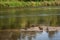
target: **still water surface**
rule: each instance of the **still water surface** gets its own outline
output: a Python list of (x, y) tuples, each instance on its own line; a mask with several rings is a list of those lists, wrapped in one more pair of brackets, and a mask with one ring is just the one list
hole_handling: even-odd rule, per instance
[(58, 31), (59, 32), (55, 31), (51, 31), (47, 32), (46, 31), (40, 32), (35, 32), (37, 31), (33, 32), (35, 31), (31, 32), (25, 32), (27, 31), (23, 32), (14, 32), (2, 31), (4, 32), (0, 32), (0, 40), (60, 40), (60, 32)]
[[(0, 10), (0, 29), (9, 29), (13, 28), (11, 29), (16, 28), (23, 28), (27, 26), (28, 28), (30, 25), (31, 24), (36, 24), (34, 25), (39, 24), (43, 24), (47, 25), (45, 24), (52, 26), (60, 26), (60, 9), (30, 9), (26, 8), (28, 9), (17, 9), (19, 10), (11, 9), (13, 10), (9, 9), (8, 10), (4, 9)], [(39, 32), (15, 32), (9, 31), (11, 32), (7, 31), (0, 31), (0, 40), (60, 40), (60, 32), (58, 31), (59, 32), (54, 31), (46, 32), (47, 31)]]
[[(20, 40), (60, 40), (60, 32), (54, 32), (55, 31), (45, 32), (44, 30), (43, 32), (31, 32), (31, 33), (25, 33), (25, 35), (23, 35), (23, 33), (21, 34), (21, 36), (20, 36)], [(23, 35), (23, 36), (22, 35)]]

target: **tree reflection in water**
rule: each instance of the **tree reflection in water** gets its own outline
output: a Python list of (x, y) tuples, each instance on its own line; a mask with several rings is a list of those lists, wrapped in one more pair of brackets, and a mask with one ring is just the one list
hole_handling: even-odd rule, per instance
[(48, 34), (49, 38), (53, 37), (56, 32), (57, 31), (49, 31)]
[[(7, 31), (0, 31), (0, 40), (52, 40), (56, 39), (60, 37), (60, 32), (54, 31), (50, 31), (46, 32), (46, 31), (41, 32), (31, 31), (32, 32), (27, 31), (19, 32), (15, 32), (9, 31), (11, 32)], [(60, 40), (60, 39), (59, 38), (59, 40)]]
[(17, 39), (20, 35), (19, 34), (21, 33), (17, 32), (7, 31), (0, 31), (0, 40), (17, 40)]
[(21, 34), (20, 39), (21, 40), (34, 40), (32, 39), (36, 38), (36, 32), (32, 31), (33, 32), (21, 32), (20, 36)]
[(58, 31), (48, 31), (48, 36), (50, 40), (52, 40), (55, 35), (57, 32)]

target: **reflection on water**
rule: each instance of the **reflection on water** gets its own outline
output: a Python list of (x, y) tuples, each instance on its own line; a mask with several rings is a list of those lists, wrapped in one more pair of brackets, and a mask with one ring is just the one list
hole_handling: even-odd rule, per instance
[(14, 32), (4, 31), (0, 31), (0, 40), (60, 40), (60, 32), (58, 31), (59, 32), (53, 31), (45, 32), (47, 31), (39, 32), (34, 31), (30, 32), (25, 32), (27, 31), (21, 32)]
[(19, 39), (17, 40), (60, 40), (60, 33), (59, 35), (60, 32), (52, 31), (47, 32), (43, 31), (44, 32), (21, 32), (21, 35)]
[(14, 32), (4, 31), (0, 31), (0, 40), (17, 40), (17, 39), (20, 35), (20, 33), (18, 32)]
[[(6, 10), (7, 9), (3, 10), (4, 9), (0, 10), (0, 29), (10, 29), (8, 28), (12, 29), (14, 28), (18, 28), (22, 27), (20, 28), (28, 27), (32, 24), (36, 24), (34, 25), (39, 24), (43, 24), (47, 25), (45, 24), (52, 26), (60, 26), (60, 9), (51, 9), (53, 10), (49, 9), (50, 10), (45, 9), (41, 10), (43, 9), (24, 9), (14, 10), (15, 9), (10, 10), (12, 9), (8, 10), (10, 9)], [(46, 32), (44, 31), (42, 32), (15, 32), (9, 31), (11, 32), (7, 31), (0, 31), (0, 40), (60, 40), (60, 32), (52, 31), (48, 32), (50, 31)]]
[[(18, 10), (14, 9), (4, 9), (0, 10), (0, 29), (14, 28), (25, 28), (23, 27), (30, 26), (32, 24), (36, 25), (37, 24), (41, 24), (53, 26), (60, 26), (60, 9), (30, 9), (26, 8), (28, 9), (16, 9)], [(8, 11), (7, 12), (7, 10), (8, 10)], [(8, 28), (8, 26), (9, 26), (9, 27)], [(18, 27), (16, 27), (16, 26), (17, 26)]]

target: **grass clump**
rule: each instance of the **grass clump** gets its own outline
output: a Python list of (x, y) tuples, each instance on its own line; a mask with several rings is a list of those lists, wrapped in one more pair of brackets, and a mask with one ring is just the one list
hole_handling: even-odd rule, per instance
[(3, 7), (1, 8), (8, 7), (34, 7), (47, 6), (60, 6), (60, 2), (56, 1), (49, 1), (37, 2), (32, 1), (28, 2), (30, 1), (26, 2), (22, 1), (18, 2), (19, 1), (15, 2), (11, 2), (13, 1), (9, 2), (2, 2), (4, 3), (0, 2), (0, 8)]

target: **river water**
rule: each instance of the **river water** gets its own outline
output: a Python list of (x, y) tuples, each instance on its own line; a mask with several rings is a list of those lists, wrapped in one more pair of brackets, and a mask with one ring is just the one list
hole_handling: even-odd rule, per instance
[(24, 33), (26, 32), (22, 33), (21, 34), (21, 35), (19, 39), (20, 40), (60, 40), (60, 32), (52, 31), (48, 32), (42, 31), (44, 32), (32, 32)]
[(13, 32), (3, 31), (1, 32), (0, 30), (0, 40), (60, 40), (60, 32), (58, 31), (47, 31), (49, 32), (44, 31), (38, 32), (35, 31), (29, 32), (30, 31), (26, 32), (28, 31), (20, 32)]
[[(39, 8), (29, 8), (31, 9), (27, 8), (25, 9), (1, 9), (0, 12), (0, 29), (16, 29), (28, 27), (32, 24), (37, 25), (35, 24), (40, 24), (52, 26), (60, 26), (60, 9), (48, 9), (44, 8), (46, 9), (41, 8), (43, 9)], [(58, 31), (53, 31), (45, 32), (47, 31), (39, 32), (34, 31), (32, 32), (28, 32), (30, 31), (26, 32), (27, 31), (23, 32), (17, 32), (13, 31), (15, 32), (11, 31), (0, 31), (0, 40), (60, 40), (60, 32)]]

